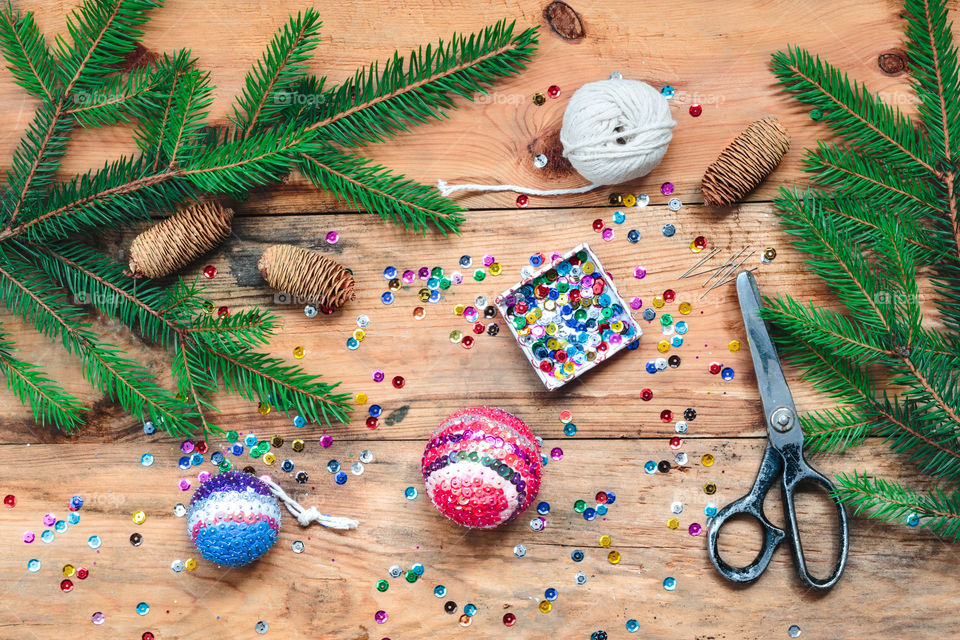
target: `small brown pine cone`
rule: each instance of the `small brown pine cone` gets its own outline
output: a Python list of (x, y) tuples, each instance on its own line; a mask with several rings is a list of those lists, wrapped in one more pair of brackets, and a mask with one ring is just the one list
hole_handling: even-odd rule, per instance
[(267, 283), (273, 288), (309, 303), (333, 310), (340, 308), (347, 302), (355, 299), (356, 295), (355, 288), (356, 284), (352, 274), (339, 264), (322, 253), (290, 245), (272, 245), (265, 250), (258, 263), (258, 267)]
[(207, 253), (221, 244), (231, 232), (231, 225), (234, 212), (214, 201), (203, 201), (182, 209), (138, 235), (132, 242), (129, 253), (129, 268), (136, 277), (158, 278), (174, 273), (195, 259)]
[(736, 202), (759, 185), (778, 165), (790, 146), (790, 140), (787, 130), (776, 118), (766, 117), (752, 123), (727, 146), (707, 169), (703, 177), (701, 188), (705, 203), (712, 206), (727, 206)]

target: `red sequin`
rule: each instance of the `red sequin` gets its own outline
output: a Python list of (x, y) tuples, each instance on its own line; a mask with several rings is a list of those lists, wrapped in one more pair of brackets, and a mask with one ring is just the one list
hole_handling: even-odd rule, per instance
[(689, 112), (692, 117), (699, 117), (702, 113), (702, 105), (694, 103), (696, 104), (692, 104), (689, 108)]
[(553, 366), (550, 360), (542, 360), (539, 365), (540, 370), (544, 372), (549, 373), (553, 371)]
[[(515, 305), (514, 309), (515, 313), (520, 314), (525, 314), (528, 310), (528, 304), (524, 301), (518, 301)], [(539, 292), (539, 286), (538, 289)]]
[(65, 579), (60, 582), (60, 587), (63, 592), (68, 593), (72, 591), (74, 587), (73, 583), (70, 579)]
[(218, 308), (217, 313), (218, 318), (220, 318), (225, 317), (230, 315), (230, 311), (228, 307), (226, 306), (222, 306)]
[(608, 501), (609, 497), (607, 493), (602, 490), (595, 495), (595, 499), (598, 504), (604, 504)]
[(604, 227), (604, 223), (602, 219), (595, 219), (592, 224), (592, 227), (594, 231), (598, 232), (602, 231)]
[(3, 501), (5, 505), (12, 508), (16, 506), (16, 498), (13, 494), (9, 494), (4, 497)]
[(141, 640), (155, 640), (155, 635), (151, 632), (147, 631), (142, 634)]
[(722, 369), (722, 364), (718, 362), (711, 362), (709, 365), (709, 372), (714, 375), (719, 374)]
[(371, 429), (376, 429), (379, 424), (378, 418), (371, 416), (366, 419), (366, 426)]
[(398, 389), (402, 388), (406, 382), (402, 376), (395, 376), (392, 381), (393, 386)]
[(704, 249), (707, 245), (707, 239), (703, 236), (699, 236), (694, 239), (694, 246), (699, 249)]
[(650, 401), (653, 397), (653, 393), (651, 389), (646, 388), (641, 391), (640, 397), (644, 401)]
[(473, 329), (472, 328), (473, 332), (474, 333), (478, 335), (484, 333), (485, 329), (485, 325), (481, 322), (478, 322), (474, 324)]
[(677, 450), (681, 448), (683, 443), (682, 439), (679, 436), (675, 436), (670, 439), (669, 443), (670, 449)]
[(529, 198), (526, 194), (522, 194), (517, 197), (516, 201), (517, 207), (522, 208), (526, 208), (529, 203)]
[(560, 96), (561, 90), (558, 85), (551, 85), (547, 91), (547, 95), (551, 98), (556, 98)]
[(201, 454), (205, 454), (208, 450), (208, 446), (206, 442), (202, 440), (199, 440), (194, 443), (195, 447), (195, 451)]
[(516, 621), (516, 617), (515, 614), (509, 612), (503, 615), (503, 625), (510, 627), (514, 625)]
[(75, 574), (78, 579), (83, 580), (87, 578), (89, 574), (89, 570), (85, 567), (81, 567), (76, 570)]
[(218, 271), (216, 266), (212, 265), (207, 265), (203, 270), (203, 276), (209, 279), (216, 277)]
[(662, 296), (665, 302), (670, 303), (674, 301), (676, 297), (675, 290), (669, 289), (663, 292)]
[(461, 341), (461, 346), (466, 349), (471, 349), (474, 344), (474, 338), (468, 335), (463, 337)]
[(661, 421), (665, 422), (669, 422), (673, 419), (673, 414), (671, 410), (667, 409), (661, 411), (660, 416)]

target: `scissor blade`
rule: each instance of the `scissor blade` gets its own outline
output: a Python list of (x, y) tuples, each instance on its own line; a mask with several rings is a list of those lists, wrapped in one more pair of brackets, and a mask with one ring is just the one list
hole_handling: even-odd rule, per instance
[(756, 375), (770, 440), (776, 449), (781, 449), (783, 445), (793, 442), (803, 444), (803, 435), (798, 423), (795, 407), (782, 369), (776, 349), (768, 332), (766, 324), (759, 314), (763, 305), (754, 274), (749, 271), (741, 271), (737, 277), (737, 292)]

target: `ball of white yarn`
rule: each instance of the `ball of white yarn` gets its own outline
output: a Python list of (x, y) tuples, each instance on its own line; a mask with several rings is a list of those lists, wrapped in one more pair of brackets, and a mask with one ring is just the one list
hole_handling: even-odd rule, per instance
[(571, 97), (564, 115), (560, 135), (564, 155), (578, 172), (596, 185), (612, 185), (626, 182), (645, 175), (652, 171), (665, 155), (676, 123), (671, 116), (668, 101), (659, 91), (644, 82), (625, 79), (608, 79), (583, 85)]

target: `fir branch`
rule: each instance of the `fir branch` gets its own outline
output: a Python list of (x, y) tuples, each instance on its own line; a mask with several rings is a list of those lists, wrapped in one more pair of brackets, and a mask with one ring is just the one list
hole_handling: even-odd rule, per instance
[(65, 115), (72, 116), (84, 127), (101, 127), (130, 122), (131, 118), (148, 117), (151, 109), (155, 107), (158, 99), (157, 91), (164, 79), (164, 74), (148, 67), (138, 67), (128, 74), (119, 74), (105, 80), (104, 86), (94, 94), (85, 95), (82, 101), (75, 101), (75, 105), (65, 109)]
[(893, 350), (883, 343), (883, 337), (861, 326), (854, 320), (836, 312), (817, 307), (811, 303), (804, 305), (790, 296), (778, 296), (767, 300), (767, 304), (762, 312), (763, 317), (781, 329), (795, 335), (820, 348), (832, 351), (838, 356), (849, 360), (857, 365), (868, 364), (883, 358), (893, 356)]
[(188, 154), (203, 141), (205, 122), (212, 100), (208, 74), (192, 68), (179, 75), (177, 84), (174, 90), (176, 94), (167, 113), (166, 128), (160, 140), (160, 147), (168, 161), (169, 168), (175, 168), (184, 161), (180, 154)]
[(854, 472), (854, 474), (843, 474), (837, 478), (838, 487), (834, 495), (854, 507), (854, 513), (887, 522), (903, 522), (913, 515), (917, 516), (919, 526), (931, 529), (939, 535), (960, 541), (960, 492), (947, 493), (937, 488), (927, 495), (923, 495), (899, 483), (876, 478), (870, 479), (867, 475)]
[(279, 325), (279, 318), (258, 308), (254, 308), (223, 317), (216, 318), (205, 315), (197, 316), (191, 324), (182, 329), (181, 334), (216, 350), (230, 351), (267, 345), (270, 336), (274, 334)]
[(449, 231), (457, 232), (459, 226), (463, 221), (462, 208), (440, 194), (433, 188), (394, 174), (388, 169), (359, 156), (340, 151), (330, 146), (324, 146), (315, 154), (300, 154), (297, 167), (317, 187), (329, 191), (360, 208), (407, 228), (423, 232), (431, 224), (445, 235)]
[(142, 33), (139, 28), (149, 20), (147, 12), (163, 5), (163, 0), (84, 0), (83, 5), (68, 16), (67, 27), (73, 43), (69, 43), (61, 37), (57, 36), (57, 56), (67, 79), (64, 94), (69, 97), (74, 89), (94, 93), (102, 87), (104, 77), (113, 74), (126, 55), (133, 50)]
[(927, 215), (931, 212), (946, 214), (946, 210), (939, 205), (937, 195), (921, 180), (901, 175), (890, 167), (886, 167), (875, 159), (859, 151), (830, 144), (819, 142), (817, 152), (808, 153), (805, 158), (806, 170), (815, 172), (814, 181), (821, 185), (833, 187), (848, 196), (867, 199), (879, 206), (886, 207), (896, 211), (903, 209), (912, 212), (917, 211)]
[(191, 403), (199, 417), (201, 431), (205, 438), (210, 433), (222, 435), (224, 430), (209, 422), (205, 414), (209, 411), (220, 413), (210, 400), (211, 395), (217, 391), (216, 381), (204, 370), (196, 357), (191, 357), (191, 352), (183, 342), (178, 342), (174, 349), (172, 372), (179, 393), (185, 401)]
[(198, 357), (203, 364), (204, 369), (221, 381), (225, 389), (249, 400), (267, 403), (289, 414), (292, 409), (310, 421), (330, 423), (332, 419), (345, 423), (349, 409), (350, 393), (333, 393), (339, 383), (329, 384), (320, 381), (320, 376), (311, 375), (298, 368), (287, 364), (281, 359), (247, 349), (237, 349), (232, 351), (220, 350), (208, 346), (202, 351), (198, 351)]
[(859, 83), (850, 81), (845, 74), (799, 47), (788, 47), (786, 52), (776, 52), (772, 58), (772, 70), (783, 89), (795, 94), (796, 99), (823, 111), (823, 121), (834, 131), (864, 149), (869, 149), (877, 160), (886, 162), (914, 175), (937, 175), (937, 170), (923, 158), (930, 157), (928, 145), (912, 121), (899, 110), (886, 105)]
[(24, 14), (14, 10), (9, 1), (0, 8), (0, 45), (7, 62), (7, 66), (17, 83), (32, 95), (53, 104), (57, 99), (61, 89), (58, 81), (59, 71), (57, 64), (35, 22), (32, 11)]
[(869, 436), (884, 435), (878, 432), (878, 419), (868, 419), (855, 407), (842, 405), (834, 409), (809, 412), (799, 418), (804, 431), (804, 447), (811, 452), (844, 451), (863, 443)]
[(397, 55), (385, 63), (381, 72), (377, 63), (357, 71), (353, 77), (337, 87), (322, 91), (323, 82), (303, 81), (295, 97), (309, 106), (293, 105), (292, 111), (299, 113), (297, 122), (309, 125), (309, 130), (318, 130), (321, 139), (349, 147), (383, 141), (413, 125), (445, 117), (445, 109), (452, 107), (454, 95), (472, 100), (476, 93), (486, 93), (486, 87), (497, 80), (519, 73), (535, 53), (538, 40), (536, 27), (514, 35), (514, 24), (500, 21), (469, 37), (455, 33), (446, 45), (442, 40), (434, 47), (429, 46), (410, 52), (407, 61)]
[(66, 392), (61, 386), (51, 379), (41, 367), (14, 357), (15, 345), (0, 330), (0, 372), (5, 376), (7, 387), (21, 403), (30, 405), (35, 421), (42, 425), (51, 424), (61, 430), (69, 432), (77, 430), (82, 425), (82, 415), (85, 409), (80, 400)]
[(307, 63), (319, 42), (319, 33), (322, 25), (319, 14), (312, 8), (308, 8), (304, 14), (298, 14), (279, 30), (270, 43), (267, 50), (246, 77), (244, 91), (237, 99), (232, 120), (241, 134), (246, 135), (258, 128), (262, 129), (281, 124), (290, 95), (289, 90), (296, 82), (304, 77)]

